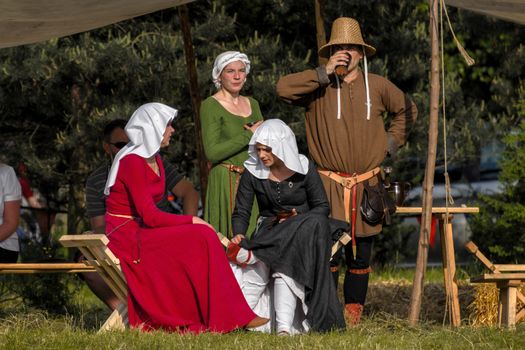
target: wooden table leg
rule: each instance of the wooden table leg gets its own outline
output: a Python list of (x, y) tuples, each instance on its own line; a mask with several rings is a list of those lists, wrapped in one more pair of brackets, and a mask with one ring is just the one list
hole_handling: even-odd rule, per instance
[(461, 322), (458, 287), (455, 276), (456, 272), (455, 255), (452, 227), (452, 215), (449, 215), (448, 223), (445, 219), (447, 214), (441, 214), (439, 220), (443, 267), (445, 294), (450, 306), (449, 308), (451, 315), (451, 322), (452, 326), (460, 326)]
[(517, 280), (510, 280), (506, 281), (503, 281), (496, 283), (499, 290), (499, 298), (498, 321), (498, 326), (503, 327), (514, 329), (516, 321), (516, 299), (517, 289), (520, 285), (521, 281)]

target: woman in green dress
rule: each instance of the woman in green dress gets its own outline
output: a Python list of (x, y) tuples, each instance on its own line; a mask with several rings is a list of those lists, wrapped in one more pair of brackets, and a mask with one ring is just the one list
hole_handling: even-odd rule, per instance
[[(213, 82), (217, 88), (217, 92), (202, 102), (200, 112), (204, 149), (208, 160), (213, 164), (209, 174), (207, 191), (204, 209), (204, 219), (210, 223), (216, 230), (232, 238), (231, 217), (235, 200), (236, 191), (240, 176), (244, 170), (243, 163), (248, 157), (247, 149), (249, 141), (252, 135), (263, 120), (259, 105), (255, 99), (241, 95), (240, 93), (250, 69), (250, 62), (245, 54), (234, 51), (227, 51), (216, 57), (212, 73)], [(256, 219), (259, 214), (255, 203), (248, 232), (255, 230)]]

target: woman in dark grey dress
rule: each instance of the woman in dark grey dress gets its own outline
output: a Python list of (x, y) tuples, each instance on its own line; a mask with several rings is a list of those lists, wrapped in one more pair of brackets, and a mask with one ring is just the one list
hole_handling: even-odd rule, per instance
[[(279, 334), (295, 334), (311, 330), (326, 331), (345, 327), (342, 309), (336, 295), (336, 290), (329, 270), (330, 250), (332, 242), (332, 232), (347, 229), (346, 223), (328, 219), (329, 205), (319, 176), (312, 162), (298, 152), (294, 134), (282, 120), (272, 119), (263, 122), (249, 142), (249, 159), (244, 163), (246, 170), (241, 178), (236, 199), (236, 206), (232, 217), (234, 237), (228, 251), (229, 259), (237, 265), (234, 270), (248, 302), (255, 312), (271, 317), (271, 309), (275, 310), (274, 326)], [(260, 213), (256, 232), (250, 240), (245, 240), (254, 196), (257, 200)], [(272, 287), (273, 299), (269, 298)]]

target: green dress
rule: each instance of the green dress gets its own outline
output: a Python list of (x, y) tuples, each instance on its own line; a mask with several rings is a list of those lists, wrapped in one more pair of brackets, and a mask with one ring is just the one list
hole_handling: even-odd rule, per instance
[[(235, 193), (239, 178), (239, 173), (228, 169), (228, 165), (241, 166), (248, 157), (247, 149), (249, 141), (253, 133), (242, 126), (248, 123), (263, 120), (258, 102), (254, 98), (249, 98), (252, 112), (247, 118), (229, 113), (214, 97), (209, 97), (201, 103), (200, 113), (204, 151), (208, 159), (212, 164), (208, 179), (208, 184), (204, 210), (204, 219), (208, 222), (219, 232), (231, 238), (232, 234), (231, 216), (235, 200)], [(256, 202), (254, 202), (249, 228), (246, 232), (254, 232), (258, 212)]]

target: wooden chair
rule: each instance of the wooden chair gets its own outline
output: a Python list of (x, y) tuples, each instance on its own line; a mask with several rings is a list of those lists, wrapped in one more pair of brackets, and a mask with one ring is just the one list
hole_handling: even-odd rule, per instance
[(107, 246), (109, 239), (103, 234), (83, 234), (79, 235), (64, 235), (58, 240), (65, 247), (74, 247), (79, 249), (85, 258), (85, 263), (96, 270), (112, 290), (122, 303), (113, 312), (102, 326), (100, 331), (119, 329), (118, 330), (124, 329), (128, 326), (127, 309), (127, 295), (128, 293), (126, 281), (121, 269), (119, 260), (114, 255)]
[(502, 326), (510, 328), (514, 328), (516, 323), (525, 316), (525, 307), (517, 311), (517, 302), (518, 298), (525, 306), (525, 296), (517, 289), (525, 279), (525, 265), (509, 264), (493, 264), (478, 248), (471, 240), (464, 245), (468, 251), (476, 256), (482, 263), (486, 267), (492, 272), (469, 279), (471, 283), (495, 283), (499, 291), (498, 322), (498, 326)]

